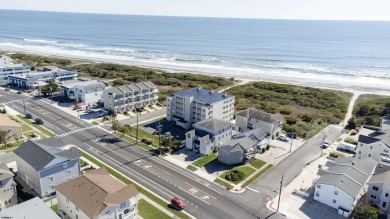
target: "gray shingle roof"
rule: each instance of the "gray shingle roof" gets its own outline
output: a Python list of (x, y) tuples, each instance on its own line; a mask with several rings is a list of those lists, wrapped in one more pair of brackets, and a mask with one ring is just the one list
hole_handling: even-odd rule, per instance
[(7, 165), (4, 163), (0, 162), (0, 181), (6, 179), (13, 177), (14, 175), (9, 169)]
[(53, 138), (50, 138), (39, 141), (28, 141), (23, 144), (14, 151), (15, 154), (25, 161), (30, 165), (36, 170), (38, 171), (44, 168), (48, 164), (56, 158), (59, 157), (70, 159), (74, 159), (80, 157), (80, 153), (76, 148), (64, 149), (59, 147), (65, 146), (65, 143), (59, 139)]
[(254, 129), (244, 132), (234, 135), (233, 138), (239, 138), (248, 137), (252, 140), (255, 141), (259, 141), (263, 139), (267, 136), (267, 134), (264, 130), (260, 128), (255, 128), (257, 129)]
[(83, 88), (87, 90), (91, 90), (95, 89), (106, 88), (106, 86), (103, 82), (97, 81), (88, 81), (79, 85), (76, 85)]
[(24, 218), (33, 219), (50, 219), (60, 219), (60, 217), (45, 204), (40, 198), (36, 197), (34, 198), (19, 204), (13, 206), (9, 208), (5, 208), (1, 213), (1, 216), (5, 218), (24, 219)]
[(227, 142), (222, 146), (220, 147), (230, 147), (230, 150), (231, 152), (245, 150), (251, 148), (255, 143), (255, 142), (251, 140), (251, 139), (247, 137), (242, 137), (244, 138), (233, 139)]
[(221, 101), (222, 100), (229, 99), (233, 97), (232, 95), (228, 95), (223, 93), (215, 92), (210, 90), (198, 88), (192, 88), (185, 90), (176, 92), (172, 95), (176, 95), (184, 97), (187, 96), (192, 96), (194, 100), (205, 103), (206, 104), (210, 104)]
[(385, 185), (387, 185), (387, 187), (390, 187), (390, 171), (389, 171), (375, 175), (373, 175), (369, 181), (369, 183), (381, 183)]
[(334, 161), (334, 163), (328, 161), (327, 165), (328, 169), (321, 171), (320, 177), (315, 184), (324, 184), (333, 185), (338, 187), (345, 192), (353, 197), (357, 196), (374, 170), (378, 162), (370, 158), (361, 159), (355, 158), (339, 158)]
[(194, 128), (196, 126), (202, 127), (209, 130), (214, 131), (218, 131), (224, 128), (229, 126), (233, 126), (233, 124), (225, 121), (223, 120), (213, 118), (209, 118), (209, 119), (198, 122), (194, 124)]
[(125, 92), (130, 93), (136, 91), (140, 91), (141, 89), (145, 89), (153, 87), (156, 88), (156, 85), (149, 81), (145, 82), (133, 83), (132, 84), (124, 85), (113, 87), (108, 88), (106, 92), (117, 93), (123, 93)]
[(251, 118), (255, 119), (269, 123), (273, 123), (277, 121), (281, 121), (283, 120), (283, 116), (279, 114), (271, 114), (257, 110), (256, 108), (251, 108), (244, 110), (237, 113), (236, 115), (238, 115), (247, 118)]

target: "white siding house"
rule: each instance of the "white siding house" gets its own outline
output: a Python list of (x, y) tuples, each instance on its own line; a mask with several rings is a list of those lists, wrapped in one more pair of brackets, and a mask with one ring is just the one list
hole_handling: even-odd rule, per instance
[(390, 161), (390, 130), (381, 130), (368, 135), (360, 135), (358, 139), (358, 144), (356, 148), (356, 157), (363, 158), (371, 158), (379, 162), (385, 162), (389, 163)]
[(314, 196), (314, 200), (318, 201), (331, 207), (336, 209), (345, 216), (349, 216), (364, 193), (366, 184), (373, 173), (378, 162), (370, 158), (363, 159), (353, 158), (339, 158), (332, 162), (330, 161), (319, 171), (317, 179), (314, 184), (315, 188)]
[(390, 218), (389, 212), (390, 206), (390, 171), (386, 171), (386, 172), (378, 174), (372, 176), (368, 183), (368, 187), (366, 195), (365, 201), (372, 205), (375, 205), (387, 215), (387, 218)]

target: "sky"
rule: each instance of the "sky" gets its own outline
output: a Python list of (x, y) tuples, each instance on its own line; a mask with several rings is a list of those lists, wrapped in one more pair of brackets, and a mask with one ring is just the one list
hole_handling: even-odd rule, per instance
[(212, 17), (253, 18), (284, 19), (336, 20), (377, 20), (390, 21), (390, 0), (0, 0), (0, 9), (31, 10), (69, 12), (94, 13), (117, 14), (148, 15), (179, 16)]

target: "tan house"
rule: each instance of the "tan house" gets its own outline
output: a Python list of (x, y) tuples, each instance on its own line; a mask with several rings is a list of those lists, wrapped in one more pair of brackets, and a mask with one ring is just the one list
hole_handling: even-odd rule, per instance
[(57, 200), (59, 213), (63, 218), (76, 219), (101, 219), (105, 218), (126, 219), (131, 219), (136, 218), (138, 212), (137, 208), (138, 202), (138, 190), (132, 185), (127, 185), (111, 176), (105, 168), (100, 168), (63, 183), (55, 187), (57, 191)]
[(0, 130), (7, 131), (8, 133), (7, 138), (7, 142), (11, 142), (22, 138), (22, 136), (21, 125), (13, 120), (9, 118), (10, 117), (6, 114), (0, 114)]
[(0, 162), (0, 215), (1, 215), (2, 210), (17, 204), (16, 190), (16, 184), (13, 179), (14, 174), (9, 170), (6, 164)]

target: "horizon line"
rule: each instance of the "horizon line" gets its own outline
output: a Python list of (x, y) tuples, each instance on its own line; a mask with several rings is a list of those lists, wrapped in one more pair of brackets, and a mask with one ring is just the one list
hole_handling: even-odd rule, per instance
[(270, 18), (242, 17), (233, 17), (211, 16), (193, 16), (173, 15), (169, 15), (147, 14), (135, 14), (113, 13), (108, 13), (86, 12), (82, 12), (60, 11), (38, 10), (22, 9), (18, 9), (0, 8), (0, 10), (11, 11), (23, 11), (36, 12), (57, 13), (80, 14), (106, 15), (110, 15), (131, 16), (146, 16), (165, 17), (169, 17), (192, 18), (204, 18), (227, 19), (236, 19), (259, 20), (280, 20), (303, 21), (340, 21), (373, 22), (390, 22), (390, 20), (372, 20), (350, 19), (318, 19), (296, 18)]

